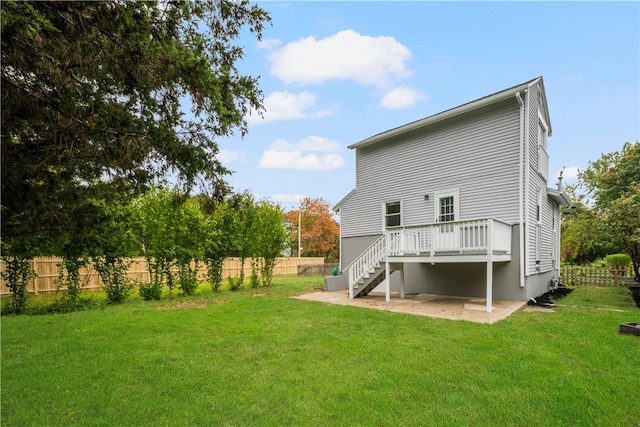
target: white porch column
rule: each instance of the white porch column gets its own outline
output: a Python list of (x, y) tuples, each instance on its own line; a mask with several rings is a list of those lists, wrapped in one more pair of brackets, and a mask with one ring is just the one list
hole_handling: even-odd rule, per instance
[(487, 263), (486, 284), (486, 312), (491, 314), (492, 310), (492, 275), (493, 265), (492, 258), (490, 255)]
[(401, 299), (404, 299), (405, 297), (405, 291), (404, 272), (404, 263), (402, 263), (400, 269), (400, 295)]
[(493, 227), (494, 225), (492, 217), (488, 220), (487, 241), (487, 258), (486, 281), (486, 312), (491, 314), (492, 310), (492, 287), (493, 265)]
[(385, 260), (385, 278), (386, 282), (385, 291), (385, 300), (386, 302), (390, 302), (390, 266), (388, 260)]

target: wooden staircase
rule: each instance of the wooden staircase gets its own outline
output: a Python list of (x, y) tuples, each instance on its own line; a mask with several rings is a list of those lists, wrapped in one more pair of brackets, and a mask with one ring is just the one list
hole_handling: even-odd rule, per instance
[(345, 269), (348, 275), (349, 297), (353, 298), (366, 295), (384, 280), (386, 276), (385, 271), (385, 265), (387, 254), (387, 239), (382, 235)]
[(370, 269), (370, 270), (362, 279), (353, 286), (352, 298), (356, 298), (368, 295), (372, 290), (376, 288), (379, 284), (383, 282), (386, 276), (384, 264), (379, 264)]

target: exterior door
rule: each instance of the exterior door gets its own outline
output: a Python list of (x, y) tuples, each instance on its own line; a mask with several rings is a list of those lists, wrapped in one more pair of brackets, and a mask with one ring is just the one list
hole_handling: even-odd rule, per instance
[(439, 224), (435, 227), (434, 240), (434, 250), (442, 252), (445, 251), (459, 251), (460, 245), (459, 226), (455, 224), (446, 224), (459, 220), (459, 194), (458, 190), (454, 190), (435, 194), (435, 222)]

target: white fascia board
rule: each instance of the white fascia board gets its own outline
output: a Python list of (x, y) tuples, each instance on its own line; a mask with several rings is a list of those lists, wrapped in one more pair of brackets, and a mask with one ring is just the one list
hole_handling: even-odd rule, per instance
[(337, 213), (339, 213), (340, 209), (340, 208), (356, 191), (356, 189), (353, 189), (336, 204), (333, 208), (333, 210)]
[(547, 192), (548, 196), (560, 206), (571, 207), (572, 205), (571, 199), (565, 191), (561, 191), (551, 188), (547, 188)]

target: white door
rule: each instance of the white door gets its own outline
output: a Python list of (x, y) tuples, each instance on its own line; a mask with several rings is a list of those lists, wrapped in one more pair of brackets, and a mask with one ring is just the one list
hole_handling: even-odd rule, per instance
[(435, 222), (439, 224), (435, 227), (434, 240), (434, 251), (460, 251), (460, 245), (459, 226), (455, 224), (446, 224), (447, 222), (459, 221), (459, 194), (458, 190), (435, 193)]

